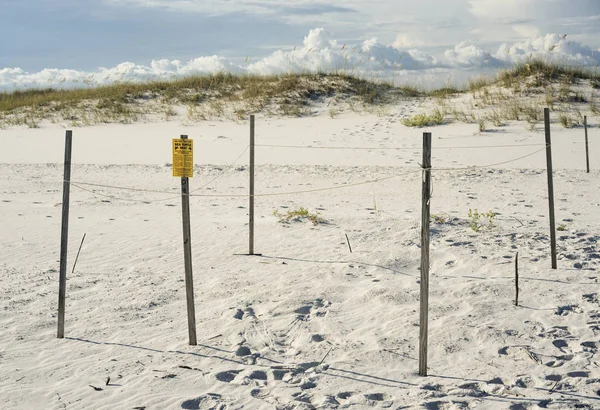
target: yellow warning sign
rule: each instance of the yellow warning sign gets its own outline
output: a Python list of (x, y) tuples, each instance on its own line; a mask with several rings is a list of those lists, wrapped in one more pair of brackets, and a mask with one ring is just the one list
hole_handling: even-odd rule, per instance
[(193, 177), (193, 139), (173, 139), (173, 164), (172, 166), (173, 176), (178, 177)]

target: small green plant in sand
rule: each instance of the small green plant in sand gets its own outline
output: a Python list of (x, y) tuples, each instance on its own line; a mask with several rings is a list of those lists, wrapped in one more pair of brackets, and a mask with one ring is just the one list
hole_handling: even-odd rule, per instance
[(420, 114), (401, 120), (402, 124), (409, 127), (421, 127), (435, 125), (439, 125), (443, 124), (444, 115), (439, 109), (435, 109), (432, 114)]
[(490, 210), (486, 213), (481, 213), (476, 209), (469, 209), (468, 218), (469, 216), (469, 227), (475, 232), (480, 232), (484, 228), (491, 230), (494, 226), (494, 219), (497, 214)]
[(565, 224), (559, 224), (557, 228), (557, 231), (566, 231), (567, 229), (567, 225)]
[(320, 217), (318, 213), (310, 213), (309, 210), (303, 207), (301, 207), (295, 210), (290, 210), (284, 213), (280, 213), (277, 209), (273, 211), (273, 215), (279, 219), (277, 220), (281, 223), (288, 224), (292, 222), (300, 222), (306, 220), (310, 221), (313, 225), (317, 225), (326, 221)]
[(443, 224), (447, 222), (447, 218), (445, 215), (431, 214), (430, 217), (430, 222), (432, 222), (438, 224)]

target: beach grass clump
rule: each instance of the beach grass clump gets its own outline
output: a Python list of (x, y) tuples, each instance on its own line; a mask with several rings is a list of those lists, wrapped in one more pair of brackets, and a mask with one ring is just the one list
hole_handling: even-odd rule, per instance
[(447, 86), (437, 89), (435, 89), (427, 93), (429, 96), (437, 98), (446, 98), (462, 93), (462, 90), (459, 89), (453, 86)]
[(422, 127), (436, 125), (442, 125), (444, 122), (444, 114), (439, 109), (435, 109), (432, 113), (428, 114), (423, 113), (407, 118), (401, 120), (402, 124), (408, 127)]
[[(558, 121), (561, 125), (562, 127), (567, 128), (572, 128), (580, 125), (580, 121), (578, 118), (571, 115), (565, 112), (562, 112), (558, 114)], [(578, 114), (581, 116), (581, 113)]]
[(469, 219), (468, 223), (470, 228), (475, 232), (479, 233), (482, 229), (487, 228), (488, 230), (492, 230), (495, 227), (494, 220), (497, 214), (490, 210), (490, 211), (484, 213), (480, 212), (476, 209), (469, 209), (468, 215)]
[(487, 87), (493, 84), (493, 79), (484, 77), (478, 77), (470, 79), (469, 79), (466, 86), (466, 90), (473, 92), (478, 91)]
[(311, 213), (307, 208), (301, 207), (294, 210), (289, 210), (285, 213), (281, 213), (277, 210), (273, 210), (273, 215), (278, 218), (278, 222), (285, 224), (288, 224), (292, 222), (301, 222), (306, 220), (310, 221), (313, 225), (317, 225), (326, 221), (320, 217), (318, 213)]

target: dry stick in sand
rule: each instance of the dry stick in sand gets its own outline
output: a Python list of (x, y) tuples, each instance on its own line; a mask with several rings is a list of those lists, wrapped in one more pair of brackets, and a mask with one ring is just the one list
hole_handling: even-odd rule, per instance
[(521, 226), (525, 226), (525, 224), (517, 218), (513, 216), (510, 217), (518, 221), (521, 225)]
[(347, 234), (345, 234), (346, 240), (347, 238), (347, 242), (350, 252), (351, 254), (352, 252), (352, 250), (349, 239)]
[(78, 250), (78, 252), (73, 266), (72, 273), (73, 275), (75, 268), (76, 264), (84, 241), (86, 236), (86, 233), (84, 233), (80, 246)]
[(318, 365), (321, 365), (332, 350), (333, 348), (333, 346), (332, 346), (323, 358), (319, 363)]
[(519, 253), (517, 251), (515, 259), (515, 306), (518, 306), (519, 292), (519, 282), (518, 263), (518, 257)]
[(541, 360), (537, 358), (534, 354), (535, 353), (530, 352), (527, 348), (523, 348), (523, 349), (527, 354), (531, 360), (535, 362), (535, 363), (539, 365), (542, 364)]

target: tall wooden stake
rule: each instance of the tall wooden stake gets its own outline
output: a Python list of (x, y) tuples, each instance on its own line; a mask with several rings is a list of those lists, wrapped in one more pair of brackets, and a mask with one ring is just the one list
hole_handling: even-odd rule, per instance
[(549, 108), (545, 108), (544, 111), (545, 131), (546, 151), (548, 182), (549, 217), (550, 221), (551, 256), (552, 260), (552, 269), (557, 269), (556, 233), (555, 221), (554, 200), (553, 178), (552, 163), (551, 143), (550, 120)]
[(62, 211), (61, 239), (60, 254), (59, 292), (58, 309), (58, 323), (57, 338), (64, 338), (65, 307), (66, 291), (67, 269), (68, 228), (69, 218), (70, 185), (72, 141), (72, 131), (67, 129), (66, 134), (65, 149), (63, 188)]
[(420, 329), (419, 352), (419, 375), (423, 376), (427, 376), (427, 358), (428, 336), (428, 311), (429, 277), (429, 242), (430, 234), (429, 230), (430, 222), (430, 205), (431, 183), (431, 133), (423, 133), (423, 162), (422, 166), (423, 170), (422, 199), (422, 219), (421, 242), (421, 262), (420, 299)]
[(255, 116), (251, 114), (250, 119), (250, 151), (249, 165), (250, 169), (249, 192), (249, 255), (254, 255), (254, 200), (255, 186), (254, 182), (255, 162)]
[[(192, 262), (191, 239), (190, 217), (189, 194), (189, 177), (181, 177), (182, 209), (184, 254), (186, 294), (188, 323), (189, 345), (197, 345), (195, 311), (193, 284)], [(187, 139), (188, 135), (181, 135), (180, 139)]]
[(584, 121), (585, 137), (586, 157), (586, 165), (587, 173), (591, 172), (590, 171), (589, 160), (589, 156), (588, 137), (588, 131), (587, 120), (587, 116), (584, 116)]
[(519, 254), (517, 251), (515, 259), (515, 306), (518, 306), (519, 294), (519, 281), (518, 264), (518, 260)]

